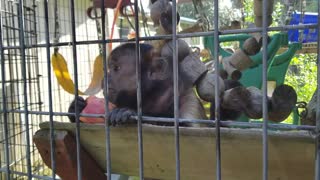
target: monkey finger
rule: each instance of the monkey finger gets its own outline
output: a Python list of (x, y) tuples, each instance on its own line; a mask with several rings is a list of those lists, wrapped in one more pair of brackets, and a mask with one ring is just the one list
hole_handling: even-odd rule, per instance
[(116, 117), (120, 109), (114, 109), (113, 112), (112, 110), (108, 116), (108, 120), (110, 124), (110, 125), (115, 126), (116, 126), (117, 122), (116, 124)]
[(137, 114), (133, 111), (131, 110), (127, 110), (123, 113), (121, 121), (123, 122), (130, 123), (134, 123), (135, 121), (130, 119), (132, 115), (133, 116)]
[(119, 125), (124, 123), (126, 122), (122, 120), (125, 114), (126, 110), (127, 109), (121, 108), (118, 112), (115, 117), (115, 121), (117, 125)]
[(117, 121), (116, 120), (119, 110), (120, 109), (116, 109), (116, 110), (111, 112), (111, 114), (110, 118), (111, 124), (112, 126), (116, 126), (117, 125)]

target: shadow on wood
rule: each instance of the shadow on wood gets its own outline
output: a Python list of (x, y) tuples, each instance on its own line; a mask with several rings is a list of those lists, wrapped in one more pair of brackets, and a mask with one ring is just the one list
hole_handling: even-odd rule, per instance
[[(269, 180), (291, 180), (314, 179), (314, 164), (315, 152), (314, 137), (309, 131), (269, 131)], [(262, 178), (262, 129), (249, 129), (221, 128), (222, 179), (233, 180), (256, 180)], [(215, 178), (216, 163), (215, 150), (215, 128), (192, 128), (180, 127), (181, 179), (188, 180), (200, 179), (203, 180)], [(150, 125), (143, 125), (143, 136), (144, 170), (145, 176), (160, 179), (174, 179), (176, 170), (175, 157), (175, 150), (174, 127), (166, 127)], [(139, 175), (139, 167), (137, 127), (111, 127), (111, 163), (112, 173), (116, 173), (137, 176)], [(106, 148), (105, 129), (103, 125), (81, 124), (81, 146), (95, 159), (102, 169), (106, 169)], [(75, 124), (67, 123), (59, 123), (55, 122), (54, 126), (56, 130), (65, 130), (75, 133)], [(49, 122), (40, 124), (41, 129), (49, 129)]]

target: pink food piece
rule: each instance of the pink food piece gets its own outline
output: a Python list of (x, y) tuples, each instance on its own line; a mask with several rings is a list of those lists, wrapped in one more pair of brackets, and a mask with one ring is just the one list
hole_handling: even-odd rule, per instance
[[(104, 114), (105, 112), (105, 102), (104, 98), (100, 98), (93, 96), (89, 96), (86, 100), (87, 105), (86, 106), (81, 113), (88, 114)], [(85, 117), (84, 117), (80, 117), (80, 121), (86, 123), (92, 123), (90, 124), (97, 123), (105, 123), (104, 118)], [(109, 103), (109, 110), (111, 110), (116, 106), (111, 103)]]

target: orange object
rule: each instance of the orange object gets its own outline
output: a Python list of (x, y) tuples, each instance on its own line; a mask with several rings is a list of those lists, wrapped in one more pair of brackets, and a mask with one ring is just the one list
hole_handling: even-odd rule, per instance
[[(105, 100), (104, 98), (100, 98), (93, 96), (89, 96), (86, 100), (87, 105), (86, 106), (81, 113), (88, 114), (105, 114)], [(86, 117), (80, 117), (80, 121), (86, 123), (103, 123), (105, 122), (104, 118)], [(109, 108), (109, 110), (111, 110), (115, 108), (115, 107), (116, 106), (109, 102), (108, 106)]]
[[(113, 37), (114, 29), (116, 21), (117, 18), (119, 13), (122, 1), (123, 0), (119, 0), (117, 4), (115, 12), (113, 21), (111, 31), (110, 37), (108, 38), (112, 39)], [(113, 42), (109, 43), (109, 52), (111, 52), (112, 48), (112, 43)]]
[(137, 36), (136, 35), (135, 31), (131, 31), (128, 35), (127, 38), (129, 39), (133, 39)]

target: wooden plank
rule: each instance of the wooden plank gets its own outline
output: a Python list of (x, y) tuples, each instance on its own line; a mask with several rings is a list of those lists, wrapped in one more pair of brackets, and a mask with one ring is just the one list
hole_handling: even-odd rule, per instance
[[(77, 180), (77, 158), (76, 153), (77, 151), (75, 138), (66, 131), (64, 130), (58, 130), (54, 132), (55, 154), (56, 169), (56, 173), (64, 180)], [(82, 171), (82, 180), (88, 180), (97, 179), (95, 180), (103, 179), (107, 179), (101, 168), (82, 147), (80, 153), (81, 153)], [(45, 164), (51, 168), (51, 160), (50, 137), (50, 131), (46, 129), (37, 131), (33, 137), (34, 143), (35, 143), (40, 154)]]
[[(308, 54), (317, 53), (317, 44), (315, 43), (303, 43), (302, 46), (302, 48), (296, 51), (296, 54)], [(277, 54), (285, 52), (288, 48), (289, 47), (281, 47), (277, 53), (279, 53)]]
[[(314, 179), (314, 164), (315, 152), (314, 137), (309, 131), (269, 131), (269, 179), (274, 180), (289, 180)], [(222, 168), (222, 178), (230, 180), (256, 180), (262, 178), (262, 131), (258, 129), (221, 128)], [(181, 179), (188, 180), (200, 179), (203, 180), (215, 178), (216, 161), (215, 152), (215, 128), (194, 128), (180, 127), (181, 167)], [(174, 128), (149, 125), (143, 125), (144, 169), (145, 176), (160, 179), (175, 179), (175, 157)], [(125, 127), (111, 127), (111, 149), (112, 173), (126, 174), (127, 175), (138, 176), (139, 172), (138, 150), (137, 127)], [(106, 167), (105, 129), (103, 125), (81, 124), (81, 144), (92, 156), (102, 168)], [(55, 123), (55, 129), (62, 129), (75, 133), (75, 124), (67, 123)], [(39, 126), (45, 130), (49, 127), (48, 123), (44, 123)]]

